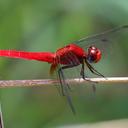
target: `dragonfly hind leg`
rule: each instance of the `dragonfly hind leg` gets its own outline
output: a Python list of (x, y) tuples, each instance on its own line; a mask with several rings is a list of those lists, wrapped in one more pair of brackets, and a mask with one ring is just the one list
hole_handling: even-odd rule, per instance
[[(71, 91), (71, 89), (68, 83), (66, 83), (63, 72), (63, 70), (77, 66), (79, 65), (77, 65), (71, 64), (73, 65), (68, 65), (60, 67), (58, 70), (59, 77), (61, 85), (63, 84), (63, 82), (67, 85), (68, 89), (70, 89)], [(64, 86), (60, 86), (62, 87), (62, 94), (64, 94), (63, 87)], [(62, 79), (61, 77), (62, 75)]]
[(65, 77), (62, 70), (64, 70), (64, 69), (73, 67), (75, 66), (71, 65), (73, 66), (69, 65), (68, 66), (64, 66), (59, 68), (58, 71), (59, 78), (62, 90), (63, 97), (64, 96), (66, 96), (68, 102), (71, 109), (74, 114), (76, 113), (75, 110), (74, 105), (73, 107), (72, 99), (69, 93), (68, 89), (70, 89), (69, 85), (68, 84), (67, 82), (66, 84)]
[(64, 80), (63, 75), (63, 71), (62, 73), (61, 69), (59, 69), (58, 72), (59, 79), (61, 87), (62, 94), (64, 97), (65, 93), (64, 95), (63, 82), (63, 78)]

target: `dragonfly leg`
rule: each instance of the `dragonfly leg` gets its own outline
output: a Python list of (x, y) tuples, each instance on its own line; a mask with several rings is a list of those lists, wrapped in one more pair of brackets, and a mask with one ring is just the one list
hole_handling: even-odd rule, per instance
[(91, 82), (94, 84), (94, 83), (98, 83), (93, 81), (92, 81), (88, 79), (87, 78), (86, 80), (87, 76), (85, 76), (85, 66), (83, 61), (82, 64), (82, 65), (80, 74), (84, 80)]
[(84, 80), (89, 81), (87, 82), (91, 82), (92, 86), (93, 92), (96, 92), (96, 86), (95, 85), (97, 82), (92, 81), (88, 79), (87, 78), (86, 80), (87, 76), (86, 77), (84, 71), (85, 67), (84, 63), (83, 61), (80, 74)]
[(85, 62), (87, 66), (93, 74), (100, 76), (105, 78), (106, 77), (99, 72), (91, 65), (85, 60)]
[[(63, 70), (77, 66), (79, 65), (72, 64), (71, 65), (67, 65), (59, 68), (58, 72), (61, 72), (62, 74), (63, 79), (65, 79), (64, 76), (63, 71), (61, 70)], [(71, 90), (71, 89), (68, 83), (66, 83), (67, 87)], [(60, 77), (59, 78), (60, 80)]]
[(63, 70), (64, 67), (60, 67), (58, 70), (58, 73), (59, 77), (62, 90), (63, 95), (66, 96), (68, 102), (71, 109), (74, 114), (76, 113), (75, 109), (72, 102), (72, 99), (68, 91), (69, 87), (69, 85), (65, 82), (65, 78), (62, 70)]
[(71, 89), (68, 83), (65, 82), (65, 78), (63, 72), (64, 68), (65, 69), (71, 68), (78, 65), (65, 65), (67, 66), (60, 67), (58, 70), (58, 74), (61, 87), (62, 91), (62, 95), (66, 95), (64, 94), (63, 83), (67, 85), (68, 89), (70, 89), (71, 91)]
[(87, 79), (86, 80), (87, 76), (85, 76), (85, 66), (83, 61), (82, 64), (82, 65), (80, 74), (84, 80), (91, 82), (92, 81)]
[[(65, 78), (61, 78), (62, 71), (61, 70), (63, 69), (59, 69), (58, 72), (59, 79), (61, 87), (63, 97), (65, 95), (64, 92), (62, 79), (63, 79)], [(63, 76), (63, 75), (62, 74), (62, 76)]]
[(82, 61), (82, 65), (80, 74), (85, 81), (85, 77), (84, 68), (84, 63)]

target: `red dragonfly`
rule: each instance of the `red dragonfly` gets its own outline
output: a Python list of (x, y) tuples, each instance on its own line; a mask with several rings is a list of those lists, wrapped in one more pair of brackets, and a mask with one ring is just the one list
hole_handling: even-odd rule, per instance
[(81, 39), (65, 46), (59, 49), (54, 53), (50, 52), (29, 52), (25, 51), (9, 50), (0, 50), (0, 56), (2, 56), (12, 58), (17, 58), (31, 60), (35, 60), (45, 62), (47, 62), (51, 64), (50, 71), (51, 75), (57, 69), (58, 74), (61, 87), (62, 91), (62, 94), (66, 97), (69, 104), (73, 113), (75, 114), (75, 109), (72, 103), (72, 101), (71, 97), (69, 93), (69, 89), (70, 89), (68, 84), (65, 80), (65, 76), (63, 72), (63, 70), (70, 68), (72, 68), (79, 65), (82, 65), (80, 73), (81, 77), (85, 80), (86, 80), (85, 72), (85, 65), (87, 66), (92, 73), (99, 76), (104, 77), (104, 75), (103, 75), (94, 68), (91, 64), (92, 63), (96, 63), (100, 61), (102, 55), (101, 50), (97, 47), (97, 44), (105, 43), (109, 42), (112, 36), (119, 32), (121, 32), (128, 29), (128, 25), (124, 25), (119, 27), (118, 27), (104, 32), (99, 34), (94, 35), (86, 38)]

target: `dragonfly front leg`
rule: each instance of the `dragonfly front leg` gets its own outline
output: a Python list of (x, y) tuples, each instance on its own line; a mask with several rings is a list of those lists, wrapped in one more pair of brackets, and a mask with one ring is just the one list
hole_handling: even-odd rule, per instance
[(85, 77), (84, 68), (84, 62), (82, 62), (82, 65), (80, 74), (85, 81)]
[(96, 86), (94, 85), (98, 83), (93, 81), (92, 81), (88, 79), (87, 80), (87, 76), (85, 76), (85, 65), (83, 60), (82, 65), (80, 75), (81, 75), (83, 79), (89, 82), (91, 82), (93, 90), (94, 93), (96, 90)]
[(85, 60), (85, 62), (87, 66), (93, 74), (98, 75), (96, 76), (100, 76), (104, 78), (106, 77), (99, 72), (91, 65), (88, 63), (89, 62)]
[(85, 76), (85, 65), (83, 61), (82, 64), (82, 65), (80, 74), (84, 80), (95, 83), (96, 82), (90, 81), (92, 80), (87, 79), (87, 76)]

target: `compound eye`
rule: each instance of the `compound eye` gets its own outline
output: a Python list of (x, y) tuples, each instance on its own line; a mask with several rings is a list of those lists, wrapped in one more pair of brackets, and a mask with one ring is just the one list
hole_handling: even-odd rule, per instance
[(93, 46), (89, 47), (88, 51), (87, 60), (91, 63), (97, 63), (101, 58), (101, 51), (97, 48)]

